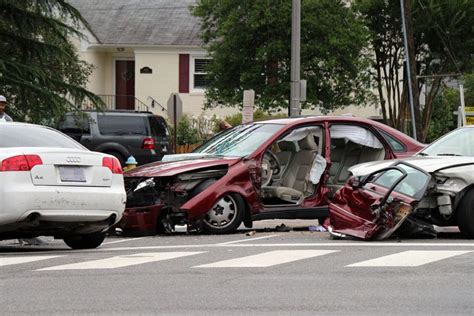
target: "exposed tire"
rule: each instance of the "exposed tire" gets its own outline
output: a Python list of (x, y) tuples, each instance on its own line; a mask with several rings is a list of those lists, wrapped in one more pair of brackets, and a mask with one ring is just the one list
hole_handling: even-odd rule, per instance
[(107, 235), (104, 233), (93, 233), (95, 234), (79, 235), (67, 237), (63, 239), (66, 244), (67, 245), (73, 249), (91, 249), (96, 248), (101, 245)]
[(245, 203), (243, 199), (240, 195), (233, 193), (226, 194), (218, 201), (214, 205), (206, 214), (203, 219), (203, 231), (212, 234), (226, 234), (235, 232), (240, 225), (243, 219), (245, 211)]
[(463, 236), (470, 239), (474, 239), (474, 189), (470, 189), (464, 196), (458, 208), (457, 213), (457, 223), (460, 230)]

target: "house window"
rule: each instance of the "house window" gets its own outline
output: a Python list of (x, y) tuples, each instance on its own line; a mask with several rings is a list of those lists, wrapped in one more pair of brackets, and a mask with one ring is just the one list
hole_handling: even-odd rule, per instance
[(192, 67), (191, 72), (192, 85), (192, 89), (197, 90), (203, 90), (207, 87), (209, 83), (208, 72), (207, 70), (210, 63), (211, 59), (207, 58), (193, 58), (191, 66)]

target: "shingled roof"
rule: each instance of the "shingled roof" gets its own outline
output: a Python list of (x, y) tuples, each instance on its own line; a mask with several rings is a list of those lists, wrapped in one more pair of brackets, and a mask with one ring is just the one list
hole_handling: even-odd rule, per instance
[(199, 36), (200, 26), (199, 19), (191, 15), (190, 8), (198, 0), (70, 0), (69, 3), (79, 10), (88, 23), (90, 28), (101, 44), (136, 45), (156, 45), (199, 46), (203, 43)]

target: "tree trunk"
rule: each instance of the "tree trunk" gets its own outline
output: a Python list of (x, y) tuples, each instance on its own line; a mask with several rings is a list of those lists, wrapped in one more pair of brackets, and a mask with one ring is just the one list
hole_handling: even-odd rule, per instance
[(381, 64), (380, 59), (376, 51), (376, 61), (377, 81), (377, 86), (379, 97), (383, 118), (384, 123), (388, 125), (389, 121), (387, 115), (386, 103), (383, 94), (382, 83), (382, 79), (380, 67)]

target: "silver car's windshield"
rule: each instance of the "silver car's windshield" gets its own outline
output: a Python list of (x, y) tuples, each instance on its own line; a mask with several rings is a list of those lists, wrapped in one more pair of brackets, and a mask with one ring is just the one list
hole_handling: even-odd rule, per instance
[(221, 156), (243, 157), (252, 153), (279, 130), (285, 126), (278, 124), (254, 124), (250, 125), (242, 125), (223, 132), (202, 145), (192, 153), (200, 153)]
[(474, 128), (460, 128), (448, 134), (434, 142), (429, 146), (425, 149), (418, 154), (424, 156), (465, 156), (474, 157)]

